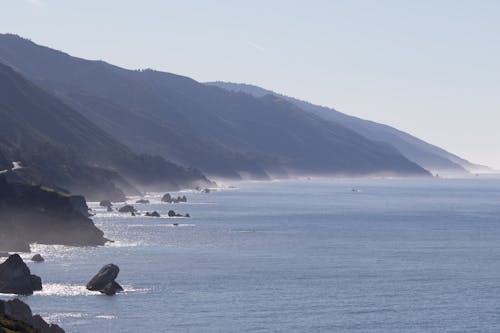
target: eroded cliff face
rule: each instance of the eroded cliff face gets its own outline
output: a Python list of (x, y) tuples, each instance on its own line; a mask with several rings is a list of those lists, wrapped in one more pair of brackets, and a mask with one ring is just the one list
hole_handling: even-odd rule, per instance
[(87, 204), (82, 196), (73, 196), (58, 192), (54, 190), (36, 185), (30, 185), (8, 182), (4, 176), (0, 175), (0, 250), (7, 251), (29, 251), (29, 243), (56, 244), (75, 246), (93, 246), (104, 245), (107, 240), (101, 230), (97, 228), (89, 217)]

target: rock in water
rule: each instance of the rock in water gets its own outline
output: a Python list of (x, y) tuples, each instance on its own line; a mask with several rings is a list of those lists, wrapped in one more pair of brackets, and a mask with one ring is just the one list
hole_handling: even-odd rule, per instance
[(137, 200), (136, 203), (143, 204), (149, 204), (150, 202), (149, 200), (145, 199), (139, 199), (141, 200)]
[(126, 205), (122, 207), (117, 210), (121, 213), (134, 213), (136, 212), (136, 208), (135, 210), (134, 206), (130, 205)]
[(115, 295), (118, 292), (123, 291), (123, 288), (116, 282), (114, 281), (109, 283), (100, 291), (103, 293), (109, 296)]
[(161, 217), (159, 213), (156, 211), (151, 212), (153, 213), (148, 212), (147, 211), (146, 216), (151, 217)]
[(170, 202), (172, 202), (172, 198), (170, 194), (168, 193), (166, 193), (162, 198), (162, 202), (172, 203)]
[(112, 205), (111, 201), (109, 200), (102, 200), (99, 205), (102, 207), (111, 207)]
[(86, 288), (92, 291), (99, 291), (107, 295), (114, 295), (116, 292), (123, 291), (123, 289), (115, 280), (119, 273), (119, 267), (113, 264), (108, 264), (103, 266), (99, 272), (87, 283)]
[(30, 259), (34, 262), (43, 262), (44, 260), (44, 259), (40, 254), (36, 254)]
[(28, 267), (19, 255), (15, 254), (10, 256), (4, 263), (0, 264), (0, 293), (16, 294), (25, 295), (31, 295), (34, 291), (42, 290), (42, 283), (41, 278), (35, 275), (32, 275)]
[(168, 212), (168, 216), (171, 217), (175, 217), (176, 215), (175, 211), (173, 210), (169, 210)]

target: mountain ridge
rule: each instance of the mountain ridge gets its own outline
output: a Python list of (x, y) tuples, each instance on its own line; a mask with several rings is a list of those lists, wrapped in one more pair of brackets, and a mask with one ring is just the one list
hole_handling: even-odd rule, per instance
[(30, 183), (38, 183), (66, 189), (76, 193), (84, 194), (90, 198), (109, 198), (124, 199), (124, 192), (138, 195), (137, 186), (146, 188), (155, 187), (155, 182), (166, 188), (177, 189), (198, 181), (202, 184), (209, 184), (208, 180), (198, 171), (185, 169), (156, 156), (137, 155), (124, 145), (118, 142), (80, 114), (50, 94), (24, 78), (10, 67), (0, 63), (0, 149), (0, 163), (4, 164), (8, 161), (21, 161), (25, 168), (5, 173), (7, 177), (12, 180)]
[(267, 95), (273, 95), (288, 101), (306, 111), (317, 115), (325, 120), (339, 123), (374, 141), (380, 141), (388, 143), (392, 145), (400, 151), (404, 156), (427, 169), (437, 173), (439, 172), (464, 173), (473, 172), (478, 169), (487, 169), (487, 167), (474, 164), (441, 148), (424, 141), (412, 135), (391, 126), (345, 114), (336, 110), (336, 109), (314, 104), (303, 100), (278, 93), (273, 91), (250, 84), (218, 81), (204, 83), (210, 86), (214, 86), (231, 91), (246, 93), (256, 97), (263, 97)]
[(307, 174), (358, 176), (374, 174), (381, 175), (412, 175), (429, 176), (428, 172), (403, 156), (395, 149), (384, 143), (374, 142), (343, 126), (331, 123), (327, 125), (316, 115), (304, 113), (300, 108), (276, 98), (257, 98), (243, 94), (232, 93), (216, 87), (210, 87), (183, 76), (150, 70), (138, 71), (127, 70), (101, 61), (86, 60), (47, 48), (13, 35), (0, 35), (0, 59), (52, 93), (96, 124), (119, 141), (139, 152), (160, 155), (182, 165), (192, 165), (212, 176), (230, 178), (265, 178)]

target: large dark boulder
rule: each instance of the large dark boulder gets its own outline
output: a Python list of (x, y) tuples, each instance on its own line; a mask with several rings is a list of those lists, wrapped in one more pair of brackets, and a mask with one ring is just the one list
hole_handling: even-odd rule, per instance
[(99, 291), (109, 296), (115, 295), (118, 292), (123, 291), (123, 288), (116, 282), (114, 281), (109, 283), (101, 290)]
[(160, 217), (160, 214), (156, 211), (152, 211), (154, 212), (149, 213), (151, 212), (146, 212), (146, 214), (145, 215), (149, 217)]
[(122, 207), (117, 210), (121, 213), (135, 213), (137, 210), (133, 207), (135, 206), (130, 205), (126, 205)]
[(119, 273), (119, 267), (113, 264), (107, 264), (101, 268), (99, 272), (87, 283), (86, 288), (92, 291), (100, 291), (100, 292), (110, 296), (116, 294), (116, 292), (123, 291), (123, 289), (115, 280)]
[(109, 200), (104, 200), (100, 201), (99, 205), (102, 207), (110, 207), (112, 206), (112, 202)]
[(10, 256), (4, 263), (0, 264), (0, 293), (30, 295), (34, 292), (42, 289), (42, 285), (41, 278), (35, 275), (32, 275), (29, 268), (18, 254), (15, 254)]
[(181, 197), (181, 196), (174, 197), (172, 196), (168, 193), (166, 193), (162, 198), (162, 202), (171, 203), (176, 203), (187, 202), (187, 198), (185, 195)]
[(31, 259), (31, 261), (36, 262), (44, 262), (45, 259), (39, 254), (35, 254)]
[(170, 194), (168, 193), (167, 193), (162, 197), (161, 201), (164, 202), (170, 203), (172, 202), (172, 198)]
[(173, 210), (169, 210), (168, 212), (168, 216), (171, 217), (190, 217), (190, 215), (188, 214), (183, 215), (179, 213), (177, 213)]
[(48, 324), (40, 315), (33, 315), (29, 306), (25, 303), (18, 299), (12, 299), (14, 300), (4, 301), (0, 300), (0, 332), (17, 332), (50, 333), (64, 333), (65, 331), (57, 325), (53, 324)]

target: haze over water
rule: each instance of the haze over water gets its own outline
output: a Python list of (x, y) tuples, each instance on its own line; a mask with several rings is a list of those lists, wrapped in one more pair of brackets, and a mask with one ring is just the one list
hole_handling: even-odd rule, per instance
[[(256, 182), (237, 184), (239, 188), (203, 194), (187, 192), (188, 204), (171, 205), (159, 203), (160, 194), (151, 197), (152, 205), (133, 204), (142, 212), (156, 210), (165, 216), (169, 209), (192, 214), (190, 219), (146, 218), (107, 213), (95, 204), (90, 205), (98, 212), (93, 221), (116, 243), (103, 247), (78, 249), (58, 246), (35, 246), (34, 252), (41, 252), (46, 259), (44, 264), (29, 264), (33, 273), (43, 277), (44, 291), (27, 298), (34, 313), (41, 313), (47, 320), (59, 323), (69, 332), (264, 332), (275, 331), (300, 332), (500, 332), (500, 318), (500, 179), (477, 179), (461, 180), (432, 179), (426, 180), (363, 180)], [(102, 265), (113, 262), (122, 268), (117, 280), (127, 291), (112, 298), (86, 291), (84, 285)]]

